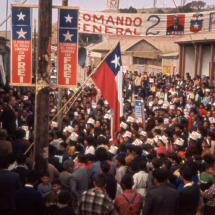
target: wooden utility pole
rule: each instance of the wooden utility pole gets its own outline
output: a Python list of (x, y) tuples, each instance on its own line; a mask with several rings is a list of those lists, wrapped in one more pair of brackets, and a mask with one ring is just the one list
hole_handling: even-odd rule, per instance
[(37, 51), (38, 55), (37, 60), (36, 88), (35, 119), (34, 129), (35, 133), (34, 138), (35, 145), (34, 154), (35, 170), (39, 173), (43, 173), (41, 172), (47, 171), (48, 159), (48, 151), (49, 143), (48, 138), (49, 124), (48, 126), (49, 118), (49, 100), (50, 78), (50, 59), (51, 49), (50, 44), (51, 46), (52, 24), (52, 0), (39, 0), (38, 23), (38, 38)]
[[(62, 106), (62, 88), (58, 87), (58, 103), (57, 112), (59, 112), (61, 110)], [(62, 117), (62, 113), (60, 113), (57, 118), (58, 125), (58, 129), (61, 130), (61, 123)], [(68, 0), (62, 0), (62, 6), (68, 6)]]

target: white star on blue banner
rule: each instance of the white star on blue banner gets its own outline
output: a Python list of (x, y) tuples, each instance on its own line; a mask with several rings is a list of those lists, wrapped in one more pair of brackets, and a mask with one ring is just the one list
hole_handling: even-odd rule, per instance
[(12, 25), (15, 26), (30, 26), (31, 24), (31, 17), (30, 8), (18, 7), (12, 7)]

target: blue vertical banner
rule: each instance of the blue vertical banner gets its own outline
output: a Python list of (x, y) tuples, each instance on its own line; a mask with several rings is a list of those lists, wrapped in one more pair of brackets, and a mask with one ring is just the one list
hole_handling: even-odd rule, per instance
[(59, 9), (59, 15), (58, 42), (58, 85), (65, 86), (76, 86), (77, 84), (77, 75), (78, 53), (78, 18), (79, 10), (77, 9)]
[(135, 103), (135, 122), (139, 123), (139, 122), (143, 123), (143, 131), (145, 128), (145, 115), (144, 106), (144, 102), (140, 100), (136, 100)]

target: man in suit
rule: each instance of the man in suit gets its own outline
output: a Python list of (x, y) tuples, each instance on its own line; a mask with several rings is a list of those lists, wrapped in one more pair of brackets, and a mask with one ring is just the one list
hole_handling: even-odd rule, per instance
[(14, 108), (16, 104), (16, 100), (15, 97), (10, 97), (9, 99), (9, 103), (7, 105), (3, 110), (2, 117), (2, 122), (3, 128), (7, 130), (8, 134), (10, 134), (12, 137), (14, 134), (16, 129), (16, 125), (15, 120), (16, 120), (13, 110), (13, 106)]
[(15, 214), (15, 208), (16, 210), (15, 203), (15, 192), (20, 189), (21, 189), (22, 185), (18, 174), (13, 172), (8, 171), (9, 161), (7, 156), (5, 155), (0, 155), (0, 214), (3, 215), (11, 215)]
[(12, 146), (10, 142), (8, 141), (6, 141), (7, 134), (7, 130), (5, 129), (0, 129), (0, 155), (7, 155), (8, 153), (12, 153)]
[(179, 17), (178, 16), (174, 16), (172, 19), (172, 24), (174, 24), (168, 27), (167, 28), (167, 32), (178, 31), (184, 31), (184, 26), (179, 24)]
[(26, 178), (29, 172), (29, 170), (25, 167), (26, 159), (26, 155), (22, 153), (18, 153), (16, 156), (17, 167), (16, 165), (15, 169), (12, 170), (12, 172), (14, 172), (18, 174), (19, 174), (22, 185), (22, 187), (24, 187), (26, 182)]
[(187, 167), (182, 167), (180, 170), (180, 177), (183, 182), (184, 182), (184, 186), (183, 190), (179, 193), (179, 211), (178, 215), (195, 215), (196, 213), (199, 201), (200, 193), (199, 187), (196, 183), (192, 182), (192, 174), (191, 170)]
[(177, 214), (178, 210), (178, 201), (179, 197), (177, 192), (176, 189), (172, 188), (172, 187), (165, 183), (168, 177), (168, 170), (164, 168), (160, 168), (153, 170), (152, 174), (154, 178), (154, 180), (157, 186), (156, 188), (149, 190), (148, 194), (146, 196), (146, 201), (142, 211), (142, 215), (158, 215), (156, 214), (163, 215), (173, 215)]
[(22, 130), (20, 129), (18, 130), (16, 130), (14, 134), (15, 134), (15, 140), (11, 142), (13, 149), (13, 153), (15, 153), (20, 152), (20, 151), (24, 153), (25, 152), (27, 148), (26, 144), (21, 141), (20, 138), (21, 140), (23, 133), (22, 135)]
[(70, 111), (69, 110), (68, 117), (69, 115), (69, 119), (66, 120), (66, 126), (71, 125), (69, 126), (74, 126), (72, 125), (79, 122), (75, 119), (74, 118), (74, 112)]
[(131, 81), (130, 79), (126, 85), (126, 97), (128, 100), (130, 96), (131, 100), (132, 102), (132, 98), (133, 86), (131, 82)]
[(37, 183), (38, 179), (39, 178), (37, 173), (34, 171), (30, 171), (27, 176), (27, 181), (26, 186), (16, 192), (15, 195), (16, 213), (16, 215), (45, 215), (45, 204), (43, 199), (41, 193), (34, 189), (34, 185)]
[(16, 120), (15, 118), (16, 129), (17, 128), (21, 127), (22, 121), (19, 115), (19, 112), (18, 111), (14, 111), (16, 112), (14, 113), (15, 115)]
[(194, 130), (195, 126), (195, 125), (199, 125), (197, 126), (202, 125), (202, 121), (199, 119), (199, 115), (197, 114), (195, 114), (194, 117), (194, 121), (192, 127), (191, 125), (191, 130)]
[(63, 162), (63, 167), (67, 172), (71, 173), (70, 181), (71, 193), (71, 197), (73, 202), (73, 206), (75, 206), (76, 205), (78, 200), (82, 194), (82, 193), (88, 189), (89, 180), (89, 176), (87, 168), (84, 166), (75, 168), (74, 163), (72, 160), (67, 160)]
[(154, 112), (150, 112), (149, 115), (149, 117), (147, 118), (149, 118), (147, 122), (147, 126), (145, 130), (147, 131), (151, 131), (155, 126), (155, 122), (154, 117), (155, 116)]

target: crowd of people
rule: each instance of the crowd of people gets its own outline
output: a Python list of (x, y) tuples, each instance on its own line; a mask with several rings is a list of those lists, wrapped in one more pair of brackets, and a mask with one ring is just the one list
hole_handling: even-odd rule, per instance
[[(130, 72), (126, 72), (123, 76), (123, 115), (120, 119), (120, 125), (114, 139), (111, 134), (111, 108), (99, 90), (93, 84), (73, 89), (62, 89), (62, 105), (68, 104), (64, 107), (60, 129), (56, 119), (58, 99), (58, 93), (56, 88), (50, 88), (49, 117), (49, 154), (47, 171), (38, 173), (34, 169), (34, 147), (27, 151), (34, 139), (34, 125), (35, 95), (34, 88), (9, 86), (8, 78), (6, 85), (0, 88), (0, 120), (1, 124), (0, 135), (0, 215), (70, 215), (74, 214), (81, 215), (117, 214), (122, 215), (131, 214), (140, 215), (210, 215), (215, 214), (215, 179), (214, 175), (215, 161), (215, 114), (214, 87), (209, 85), (209, 78), (205, 76), (192, 78), (187, 73), (185, 78), (178, 75)], [(134, 100), (141, 100), (144, 105), (145, 121), (139, 119), (135, 121)], [(73, 95), (82, 90), (79, 97), (75, 96), (68, 102)]]

